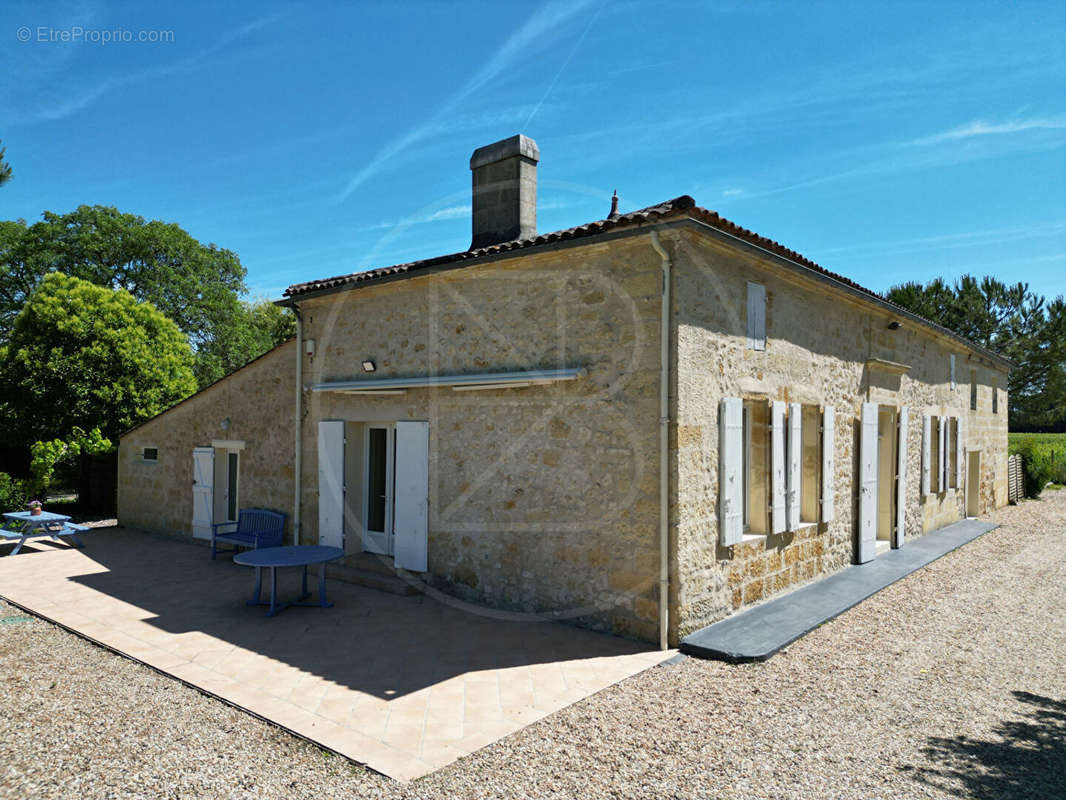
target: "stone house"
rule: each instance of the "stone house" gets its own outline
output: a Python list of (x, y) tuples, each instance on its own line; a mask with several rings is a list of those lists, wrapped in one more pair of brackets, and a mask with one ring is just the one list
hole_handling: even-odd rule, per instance
[(286, 512), (289, 540), (343, 546), (350, 580), (387, 566), (428, 593), (485, 608), (559, 619), (663, 644), (790, 587), (870, 559), (968, 515), (979, 515), (1006, 503), (1007, 361), (683, 197), (635, 211), (549, 234), (536, 234), (536, 143), (517, 135), (473, 154), (473, 242), (469, 251), (290, 286), (282, 302), (299, 316), (299, 336), (121, 437), (118, 516), (122, 525), (201, 538), (240, 507), (263, 506)]

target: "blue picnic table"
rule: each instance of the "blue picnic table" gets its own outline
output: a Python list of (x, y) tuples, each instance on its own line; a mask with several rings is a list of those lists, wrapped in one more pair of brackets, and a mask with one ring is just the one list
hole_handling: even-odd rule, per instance
[(3, 516), (6, 522), (15, 523), (15, 530), (9, 530), (6, 525), (0, 529), (0, 536), (8, 540), (19, 539), (17, 545), (8, 555), (18, 554), (26, 541), (36, 538), (50, 538), (56, 541), (62, 541), (59, 536), (69, 536), (73, 541), (73, 545), (79, 548), (85, 547), (76, 534), (89, 530), (86, 526), (72, 524), (70, 516), (43, 511), (39, 514), (33, 514), (29, 510), (19, 512), (4, 512)]
[[(307, 546), (286, 546), (262, 548), (237, 554), (233, 558), (233, 563), (256, 568), (255, 588), (252, 600), (248, 601), (247, 605), (270, 605), (265, 616), (270, 617), (292, 605), (332, 607), (332, 603), (326, 600), (325, 585), (326, 563), (343, 557), (345, 552), (340, 548), (316, 545)], [(287, 567), (303, 567), (302, 584), (302, 594), (297, 600), (279, 604), (277, 600), (277, 569)], [(314, 564), (320, 564), (319, 583), (319, 602), (302, 602), (310, 596), (307, 586), (308, 566)], [(261, 601), (262, 569), (270, 569), (271, 590), (269, 603)]]

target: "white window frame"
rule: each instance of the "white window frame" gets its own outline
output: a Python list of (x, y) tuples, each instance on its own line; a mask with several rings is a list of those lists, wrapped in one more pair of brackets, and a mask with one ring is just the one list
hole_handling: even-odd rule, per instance
[[(159, 462), (159, 448), (154, 445), (145, 445), (141, 447), (141, 454), (140, 459), (143, 463), (156, 464)], [(155, 450), (156, 458), (148, 458), (146, 454), (147, 450)]]

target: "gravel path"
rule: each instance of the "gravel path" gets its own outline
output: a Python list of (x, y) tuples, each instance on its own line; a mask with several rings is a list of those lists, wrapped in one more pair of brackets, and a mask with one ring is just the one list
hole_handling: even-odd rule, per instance
[(625, 797), (788, 798), (1064, 798), (1066, 751), (1066, 490), (993, 514), (1003, 527), (928, 566), (795, 643), (767, 663), (735, 666), (691, 659), (637, 675), (421, 780), (405, 785), (377, 776), (132, 662), (123, 659), (0, 602), (0, 736), (7, 746), (0, 767), (0, 798), (250, 797), (278, 798)]

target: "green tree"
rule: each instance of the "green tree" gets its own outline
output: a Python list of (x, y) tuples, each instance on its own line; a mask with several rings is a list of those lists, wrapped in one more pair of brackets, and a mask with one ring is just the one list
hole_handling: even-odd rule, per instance
[(1061, 296), (1050, 302), (1030, 290), (1026, 283), (1009, 286), (991, 277), (980, 279), (966, 275), (951, 285), (938, 278), (926, 284), (913, 282), (893, 287), (887, 294), (887, 299), (921, 315), (978, 344), (1015, 362), (1008, 381), (1010, 424), (1012, 430), (1054, 427), (1066, 420), (1066, 303)]
[(195, 369), (198, 383), (202, 387), (230, 373), (295, 335), (295, 316), (287, 309), (279, 307), (266, 299), (252, 302), (241, 301), (225, 327), (220, 329), (218, 337), (211, 341), (203, 344), (197, 354)]
[[(124, 289), (139, 300), (149, 302), (178, 325), (197, 354), (210, 361), (218, 361), (218, 351), (236, 335), (229, 328), (241, 325), (239, 294), (245, 290), (245, 271), (236, 254), (213, 244), (203, 245), (176, 224), (152, 221), (105, 206), (83, 206), (67, 214), (44, 213), (42, 221), (29, 225), (22, 221), (0, 222), (0, 342), (10, 332), (14, 319), (45, 275), (56, 271), (114, 289)], [(210, 366), (196, 370), (202, 381), (209, 382), (225, 374)]]
[(0, 185), (7, 183), (11, 178), (13, 173), (10, 164), (5, 159), (6, 148), (0, 145)]
[(99, 428), (102, 435), (110, 438), (169, 407), (196, 390), (191, 349), (178, 327), (149, 303), (139, 302), (126, 289), (114, 290), (59, 273), (46, 274), (15, 319), (8, 342), (0, 351), (0, 391), (16, 440), (25, 445), (76, 429)]

